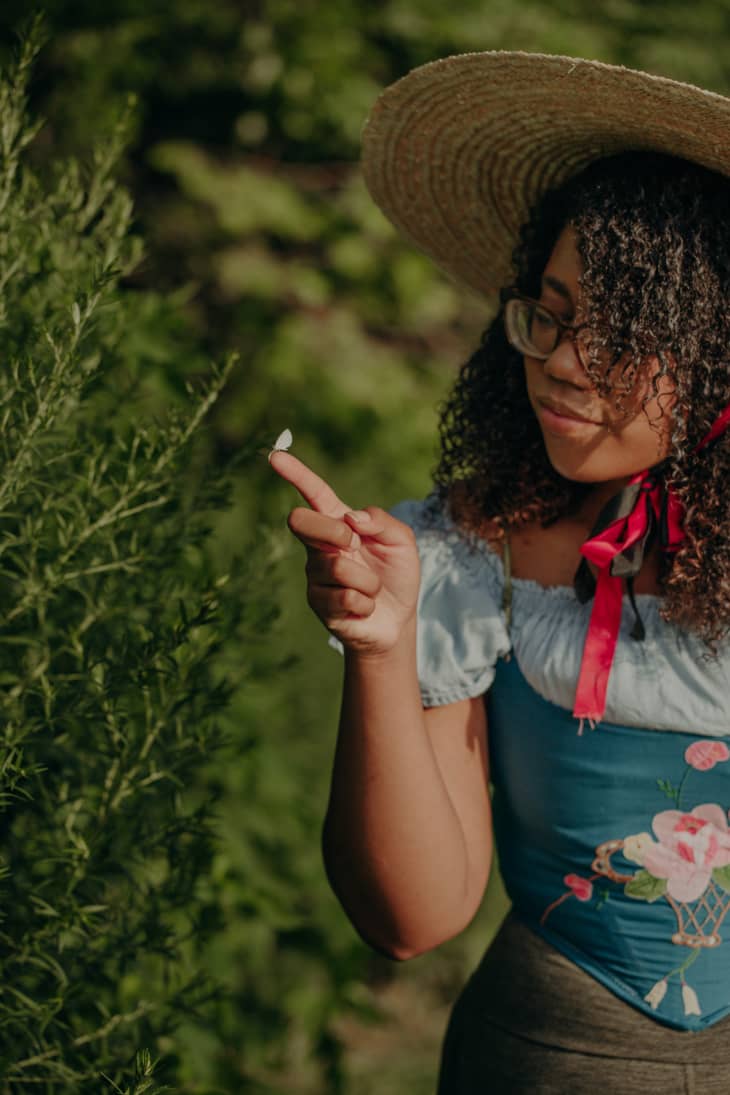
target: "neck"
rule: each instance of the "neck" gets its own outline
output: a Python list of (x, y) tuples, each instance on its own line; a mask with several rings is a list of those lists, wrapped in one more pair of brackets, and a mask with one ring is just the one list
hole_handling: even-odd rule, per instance
[(594, 484), (580, 504), (576, 513), (576, 519), (589, 530), (594, 526), (600, 512), (610, 499), (627, 485), (632, 477), (628, 476), (622, 478), (605, 482)]

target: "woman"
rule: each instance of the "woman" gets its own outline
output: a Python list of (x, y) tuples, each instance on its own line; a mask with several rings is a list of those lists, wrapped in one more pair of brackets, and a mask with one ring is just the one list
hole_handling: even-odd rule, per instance
[(514, 1093), (657, 1092), (730, 1090), (730, 941), (722, 937), (730, 902), (730, 642), (730, 493), (730, 354), (729, 101), (696, 89), (592, 62), (519, 54), (482, 54), (451, 58), (416, 70), (382, 95), (364, 133), (364, 169), (372, 194), (395, 223), (460, 282), (485, 292), (502, 287), (502, 308), (459, 378), (441, 418), (442, 454), (427, 501), (353, 512), (292, 455), (275, 453), (271, 463), (312, 505), (290, 514), (290, 527), (308, 549), (309, 602), (345, 650), (345, 675), (341, 723), (325, 835), (325, 860), (334, 889), (364, 938), (396, 958), (421, 953), (461, 930), (477, 909), (489, 874), (493, 830), (513, 910), (454, 1009), (442, 1057), (441, 1094)]

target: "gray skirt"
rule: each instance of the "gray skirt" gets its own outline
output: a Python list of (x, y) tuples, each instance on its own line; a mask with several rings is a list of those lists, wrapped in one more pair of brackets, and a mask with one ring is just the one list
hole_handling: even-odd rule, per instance
[(453, 1008), (443, 1048), (437, 1095), (593, 1095), (597, 1090), (603, 1095), (730, 1095), (730, 1016), (699, 1032), (676, 1031), (656, 1021), (619, 998), (510, 914)]

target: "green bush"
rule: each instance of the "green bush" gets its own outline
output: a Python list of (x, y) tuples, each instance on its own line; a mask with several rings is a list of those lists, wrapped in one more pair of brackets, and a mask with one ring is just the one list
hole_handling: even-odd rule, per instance
[(86, 167), (73, 160), (51, 164), (41, 177), (28, 167), (27, 152), (38, 128), (26, 117), (26, 84), (40, 34), (36, 23), (17, 61), (0, 79), (0, 520), (0, 829), (0, 1081), (4, 1094), (32, 1090), (54, 1093), (157, 1092), (150, 1055), (158, 1050), (159, 1039), (220, 993), (189, 946), (208, 936), (210, 912), (200, 891), (217, 844), (215, 795), (199, 781), (199, 772), (227, 743), (221, 720), (236, 685), (216, 669), (220, 646), (238, 635), (247, 613), (257, 626), (274, 614), (270, 598), (247, 588), (243, 559), (218, 573), (208, 548), (207, 512), (227, 507), (230, 488), (223, 473), (201, 475), (194, 442), (234, 363), (216, 368), (199, 392), (187, 383), (187, 406), (171, 407), (163, 422), (148, 414), (143, 378), (130, 362), (125, 342), (136, 306), (121, 284), (141, 259), (140, 241), (130, 234), (131, 201), (112, 173), (124, 142), (124, 118)]

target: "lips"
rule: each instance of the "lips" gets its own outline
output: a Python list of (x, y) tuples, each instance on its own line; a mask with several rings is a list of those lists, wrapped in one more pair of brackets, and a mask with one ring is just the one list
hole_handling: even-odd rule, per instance
[(566, 405), (551, 399), (539, 398), (538, 402), (540, 406), (563, 418), (582, 423), (594, 425), (600, 425), (601, 423), (593, 419)]

